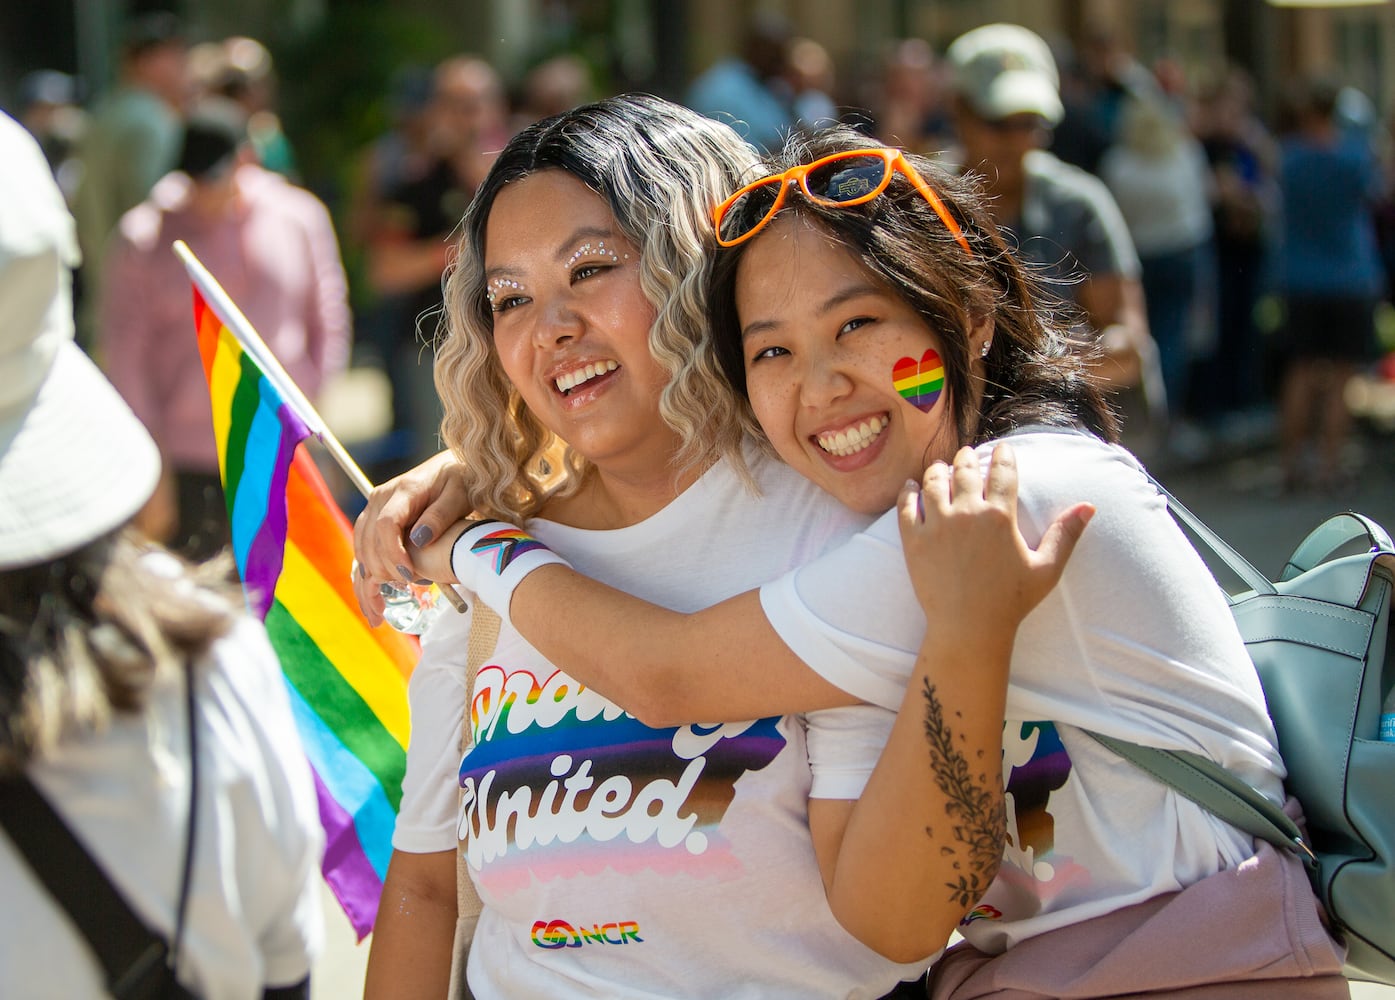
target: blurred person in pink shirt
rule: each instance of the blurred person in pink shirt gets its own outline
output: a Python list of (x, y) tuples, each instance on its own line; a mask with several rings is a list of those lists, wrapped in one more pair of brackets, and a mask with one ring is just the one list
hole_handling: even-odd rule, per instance
[(260, 166), (247, 138), (244, 117), (230, 102), (209, 101), (196, 110), (187, 124), (177, 169), (161, 179), (146, 200), (125, 214), (112, 237), (105, 262), (97, 339), (107, 374), (159, 444), (166, 469), (161, 485), (138, 521), (147, 533), (192, 558), (202, 558), (228, 544), (228, 525), (212, 430), (209, 398), (194, 330), (189, 279), (171, 244), (182, 239), (238, 305), (300, 388), (313, 400), (327, 380), (346, 366), (352, 340), (345, 274), (328, 210), (315, 196)]

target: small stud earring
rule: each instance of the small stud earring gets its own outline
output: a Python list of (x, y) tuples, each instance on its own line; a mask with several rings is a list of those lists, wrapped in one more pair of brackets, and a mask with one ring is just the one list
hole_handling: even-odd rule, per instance
[(991, 347), (991, 341), (986, 341), (983, 345), (981, 351), (980, 358), (986, 358), (988, 354)]

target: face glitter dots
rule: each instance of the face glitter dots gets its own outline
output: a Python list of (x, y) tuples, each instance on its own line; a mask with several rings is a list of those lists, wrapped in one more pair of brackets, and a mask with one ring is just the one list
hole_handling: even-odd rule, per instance
[[(594, 244), (588, 241), (580, 246), (567, 261), (566, 267), (570, 268), (578, 261), (588, 256), (593, 255), (608, 259), (613, 263), (618, 263), (621, 258), (605, 245), (604, 240), (597, 240)], [(624, 256), (628, 259), (628, 254)]]
[(513, 292), (523, 292), (523, 287), (521, 283), (512, 279), (497, 278), (489, 280), (486, 290), (486, 297), (492, 309), (496, 306), (498, 298), (505, 296)]

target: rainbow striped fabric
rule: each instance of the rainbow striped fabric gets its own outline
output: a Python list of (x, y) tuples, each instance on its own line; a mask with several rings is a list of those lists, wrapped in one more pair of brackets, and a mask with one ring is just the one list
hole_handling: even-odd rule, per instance
[(233, 552), (251, 610), (262, 618), (281, 661), (301, 739), (313, 768), (326, 840), (323, 873), (361, 940), (372, 928), (391, 849), (390, 840), (399, 803), (409, 729), (406, 683), (419, 651), (415, 641), (386, 626), (371, 629), (358, 611), (350, 580), (352, 553), (351, 530), (303, 443), (310, 431), (194, 285), (194, 314), (201, 356), (209, 387), (220, 468), (231, 523)]

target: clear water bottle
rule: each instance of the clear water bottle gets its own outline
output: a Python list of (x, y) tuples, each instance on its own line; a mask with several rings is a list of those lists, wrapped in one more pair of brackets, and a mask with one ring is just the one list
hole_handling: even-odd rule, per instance
[(1387, 694), (1383, 704), (1379, 732), (1379, 740), (1385, 742), (1395, 742), (1395, 684)]
[(448, 604), (435, 583), (425, 585), (385, 583), (381, 585), (380, 592), (384, 599), (383, 617), (394, 629), (407, 634), (422, 635)]

